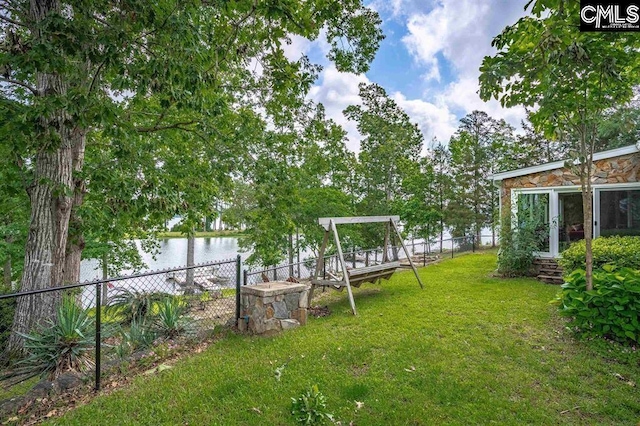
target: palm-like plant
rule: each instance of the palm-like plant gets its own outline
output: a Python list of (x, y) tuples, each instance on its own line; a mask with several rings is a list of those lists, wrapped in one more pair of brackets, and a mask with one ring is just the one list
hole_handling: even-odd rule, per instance
[(116, 317), (120, 318), (122, 324), (130, 324), (134, 321), (143, 322), (148, 315), (152, 314), (154, 303), (159, 302), (168, 296), (164, 293), (152, 292), (154, 293), (140, 292), (135, 290), (121, 289), (118, 292), (109, 298), (108, 303), (107, 310), (112, 311)]
[(86, 311), (77, 305), (73, 297), (65, 296), (57, 310), (57, 316), (55, 320), (49, 320), (36, 332), (29, 334), (21, 334), (25, 341), (24, 346), (28, 356), (16, 363), (14, 368), (4, 374), (0, 378), (12, 384), (18, 383), (38, 375), (53, 380), (65, 371), (83, 371), (94, 367), (93, 354), (95, 347), (94, 333), (95, 329), (95, 321)]
[(192, 318), (186, 315), (186, 305), (178, 299), (173, 297), (165, 297), (157, 306), (158, 312), (155, 318), (155, 325), (158, 333), (168, 338), (174, 338), (180, 335), (190, 335), (195, 331), (194, 322)]

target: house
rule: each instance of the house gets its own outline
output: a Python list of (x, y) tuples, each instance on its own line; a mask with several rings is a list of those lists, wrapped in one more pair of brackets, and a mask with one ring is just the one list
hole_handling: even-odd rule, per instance
[[(526, 209), (537, 214), (542, 221), (548, 225), (543, 232), (548, 232), (537, 254), (539, 258), (557, 258), (571, 243), (584, 237), (582, 198), (580, 180), (565, 164), (563, 160), (501, 173), (493, 175), (494, 184), (500, 188), (500, 200), (501, 214), (509, 210), (515, 215), (519, 209)], [(640, 142), (638, 144), (597, 153), (593, 155), (595, 169), (592, 176), (593, 192), (593, 237), (613, 235), (640, 235)]]

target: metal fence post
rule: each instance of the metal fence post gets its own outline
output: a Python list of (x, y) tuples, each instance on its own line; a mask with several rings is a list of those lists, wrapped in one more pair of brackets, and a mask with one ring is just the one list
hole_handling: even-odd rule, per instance
[(472, 238), (472, 252), (475, 252), (475, 235), (473, 235)]
[(236, 261), (236, 293), (235, 297), (236, 301), (236, 326), (238, 325), (238, 321), (240, 317), (240, 305), (241, 301), (240, 292), (242, 280), (241, 267), (241, 256), (237, 254)]
[(452, 250), (451, 248), (452, 254), (452, 259), (454, 256), (454, 242), (455, 240), (452, 236), (451, 240), (452, 244), (451, 243)]
[(423, 255), (423, 267), (426, 266), (426, 249), (427, 245), (426, 240), (424, 244)]
[(352, 248), (352, 266), (355, 270), (356, 266), (356, 253), (355, 248), (356, 247)]
[(101, 371), (101, 286), (99, 282), (96, 286), (96, 298), (95, 333), (95, 390), (97, 393), (100, 389)]
[(245, 285), (245, 287), (248, 283), (248, 271), (245, 269), (243, 272), (243, 285)]

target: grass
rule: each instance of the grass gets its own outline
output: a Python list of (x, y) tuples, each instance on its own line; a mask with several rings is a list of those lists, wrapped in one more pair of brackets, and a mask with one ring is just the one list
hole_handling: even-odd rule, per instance
[[(495, 253), (484, 252), (459, 257), (419, 270), (426, 289), (420, 290), (411, 272), (397, 273), (389, 283), (365, 286), (354, 292), (359, 316), (351, 316), (345, 293), (332, 293), (329, 302), (331, 316), (310, 320), (307, 326), (269, 338), (234, 335), (156, 375), (136, 377), (128, 387), (98, 398), (54, 421), (50, 424), (127, 424), (292, 425), (291, 397), (297, 397), (310, 385), (316, 384), (327, 399), (328, 411), (344, 424), (372, 425), (563, 424), (636, 424), (640, 418), (640, 401), (637, 387), (640, 376), (640, 354), (602, 341), (577, 341), (566, 330), (550, 302), (558, 288), (527, 279), (505, 280), (489, 276), (495, 267)], [(356, 410), (356, 401), (364, 404)], [(282, 371), (277, 381), (276, 369)]]
[[(195, 238), (208, 237), (239, 237), (243, 235), (243, 231), (235, 230), (224, 230), (220, 231), (195, 231)], [(158, 238), (186, 238), (186, 236), (183, 232), (177, 231), (167, 231), (158, 233)]]

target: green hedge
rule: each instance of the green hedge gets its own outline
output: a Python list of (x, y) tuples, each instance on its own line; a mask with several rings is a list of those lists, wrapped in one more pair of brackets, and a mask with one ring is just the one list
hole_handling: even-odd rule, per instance
[(628, 268), (617, 268), (612, 265), (604, 265), (603, 269), (594, 271), (593, 278), (593, 290), (586, 292), (585, 270), (577, 269), (567, 276), (561, 290), (556, 299), (560, 306), (561, 313), (572, 318), (570, 324), (579, 333), (588, 337), (602, 336), (623, 342), (640, 342), (640, 271)]
[[(610, 237), (602, 237), (594, 239), (592, 247), (594, 269), (600, 269), (607, 264), (614, 264), (619, 267), (625, 267), (640, 270), (640, 237), (624, 236), (612, 236)], [(585, 241), (581, 240), (572, 244), (569, 248), (562, 253), (562, 257), (558, 261), (567, 275), (578, 269), (585, 269)]]

